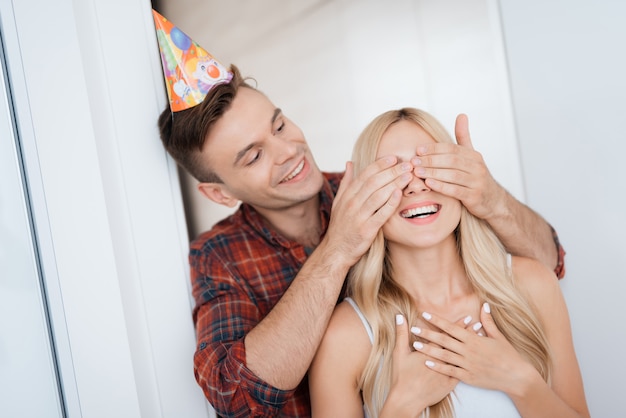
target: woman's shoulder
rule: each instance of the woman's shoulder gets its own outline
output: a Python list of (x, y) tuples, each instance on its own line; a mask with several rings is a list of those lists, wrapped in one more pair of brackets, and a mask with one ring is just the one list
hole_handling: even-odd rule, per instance
[(316, 354), (309, 373), (313, 386), (320, 379), (324, 380), (326, 372), (333, 371), (335, 378), (334, 385), (343, 380), (357, 391), (360, 377), (369, 356), (372, 347), (366, 330), (359, 316), (353, 307), (348, 302), (342, 301), (334, 310), (324, 336)]
[(364, 322), (356, 308), (347, 299), (337, 305), (332, 315), (324, 338), (330, 338), (340, 344), (345, 341), (356, 342), (360, 344), (362, 343), (366, 346), (371, 345), (368, 335), (367, 327), (368, 325)]
[(314, 358), (308, 373), (311, 399), (311, 409), (314, 416), (360, 416), (363, 412), (363, 402), (361, 398), (359, 383), (372, 346), (369, 341), (366, 331), (357, 313), (349, 303), (344, 301), (335, 308), (321, 343)]
[(560, 288), (556, 274), (548, 267), (542, 263), (532, 258), (512, 256), (512, 270), (518, 288), (532, 300), (539, 308), (552, 300), (558, 294), (560, 294)]

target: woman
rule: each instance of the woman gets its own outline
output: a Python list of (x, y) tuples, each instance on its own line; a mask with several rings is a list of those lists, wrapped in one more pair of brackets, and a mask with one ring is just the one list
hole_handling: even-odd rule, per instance
[[(337, 307), (309, 372), (313, 416), (326, 417), (453, 417), (568, 417), (589, 416), (580, 373), (573, 346), (567, 310), (555, 274), (534, 260), (509, 256), (487, 224), (471, 215), (458, 200), (430, 190), (422, 179), (415, 175), (404, 191), (399, 209), (385, 224), (370, 249), (352, 269), (348, 279), (348, 298)], [(416, 158), (416, 148), (438, 142), (453, 142), (446, 131), (431, 115), (416, 109), (406, 108), (381, 114), (363, 132), (355, 145), (353, 159), (356, 173), (378, 158), (391, 154), (406, 162)], [(414, 325), (409, 339), (408, 323)]]

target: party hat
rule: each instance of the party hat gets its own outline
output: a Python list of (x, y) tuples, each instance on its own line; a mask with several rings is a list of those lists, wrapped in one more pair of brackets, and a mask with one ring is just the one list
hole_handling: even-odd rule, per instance
[(153, 9), (153, 15), (156, 27), (157, 38), (160, 50), (163, 69), (170, 106), (172, 113), (191, 108), (202, 102), (211, 88), (217, 84), (230, 82), (233, 74), (229, 71), (210, 54), (160, 14)]

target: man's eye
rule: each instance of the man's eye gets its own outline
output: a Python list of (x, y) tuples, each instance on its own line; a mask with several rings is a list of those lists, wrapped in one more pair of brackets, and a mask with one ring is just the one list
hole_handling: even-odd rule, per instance
[(282, 123), (277, 127), (276, 132), (282, 132), (285, 126), (285, 123), (284, 122), (280, 122)]
[(256, 151), (253, 155), (252, 153), (251, 158), (246, 165), (248, 166), (251, 165), (260, 159), (261, 155), (261, 150), (258, 150), (260, 151)]

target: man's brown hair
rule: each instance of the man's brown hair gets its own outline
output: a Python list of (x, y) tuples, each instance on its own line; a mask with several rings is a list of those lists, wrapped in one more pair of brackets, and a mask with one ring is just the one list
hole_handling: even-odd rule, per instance
[(172, 112), (169, 106), (162, 112), (158, 120), (160, 135), (163, 144), (168, 153), (185, 169), (194, 177), (201, 182), (222, 182), (215, 172), (201, 160), (200, 155), (211, 127), (216, 123), (228, 109), (238, 91), (242, 87), (255, 89), (246, 82), (235, 65), (230, 65), (230, 71), (234, 74), (230, 82), (216, 85), (211, 88), (202, 102), (192, 108), (177, 112)]

